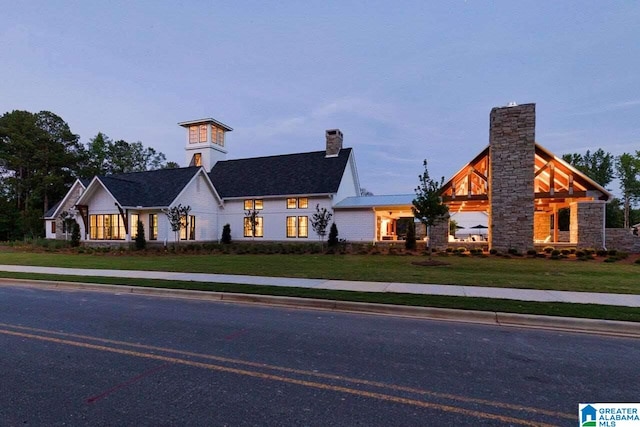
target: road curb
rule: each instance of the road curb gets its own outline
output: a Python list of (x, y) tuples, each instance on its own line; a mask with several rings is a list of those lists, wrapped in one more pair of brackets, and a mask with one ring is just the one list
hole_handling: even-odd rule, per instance
[(252, 294), (246, 294), (191, 290), (91, 283), (0, 278), (0, 286), (20, 286), (55, 289), (91, 291), (179, 298), (236, 303), (269, 305), (276, 306), (381, 315), (385, 315), (501, 326), (527, 328), (609, 335), (636, 338), (640, 338), (640, 323), (630, 322), (523, 314), (453, 309), (344, 301)]

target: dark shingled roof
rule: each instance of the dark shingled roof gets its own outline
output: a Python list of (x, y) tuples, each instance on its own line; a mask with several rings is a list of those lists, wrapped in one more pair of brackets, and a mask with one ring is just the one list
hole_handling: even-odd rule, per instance
[(324, 151), (222, 161), (216, 162), (209, 175), (213, 184), (222, 198), (241, 197), (258, 197), (280, 195), (328, 194), (337, 192), (351, 152), (351, 148), (340, 149), (338, 156), (334, 157), (327, 157)]
[(200, 168), (196, 167), (189, 167), (185, 168), (165, 169), (105, 176), (99, 176), (100, 180), (122, 206), (141, 206), (146, 207), (167, 206), (171, 204)]

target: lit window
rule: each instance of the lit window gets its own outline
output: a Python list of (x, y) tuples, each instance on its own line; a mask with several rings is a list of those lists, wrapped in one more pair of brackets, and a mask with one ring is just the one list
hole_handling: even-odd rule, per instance
[(196, 126), (190, 126), (189, 129), (189, 143), (195, 143), (199, 142), (198, 137), (198, 127)]
[(217, 131), (218, 136), (217, 141), (218, 145), (223, 146), (224, 146), (224, 132), (222, 129), (218, 129), (218, 133)]
[(263, 208), (263, 200), (261, 199), (256, 199), (254, 202), (254, 209), (257, 210), (262, 210)]
[(286, 219), (286, 236), (289, 238), (293, 238), (297, 236), (297, 217), (293, 216), (288, 216)]
[(195, 240), (195, 216), (189, 215), (188, 217), (183, 216), (181, 219), (180, 240)]
[(130, 226), (129, 228), (131, 231), (131, 236), (133, 237), (137, 236), (138, 230), (139, 215), (137, 214), (131, 214)]
[(296, 207), (296, 199), (294, 198), (287, 198), (287, 209), (295, 209)]
[(254, 234), (251, 219), (248, 217), (244, 217), (244, 237), (263, 237), (263, 217), (256, 217), (255, 230)]
[(202, 166), (202, 158), (201, 153), (195, 153), (193, 156), (190, 166)]
[(207, 126), (205, 125), (200, 125), (199, 130), (199, 142), (206, 142), (207, 140)]
[(244, 202), (244, 209), (247, 210), (262, 210), (263, 208), (263, 200), (261, 199), (245, 199)]
[(158, 215), (156, 214), (149, 214), (149, 239), (152, 240), (157, 240), (158, 236)]
[(124, 222), (119, 214), (100, 214), (98, 215), (90, 215), (90, 238), (96, 240), (123, 240), (125, 237), (125, 231)]
[(299, 216), (298, 219), (298, 237), (303, 238), (307, 238), (308, 236), (308, 217), (306, 216)]
[(303, 209), (308, 208), (308, 198), (299, 198), (298, 201), (298, 208)]
[(247, 210), (252, 210), (253, 208), (253, 200), (251, 199), (246, 199), (244, 202), (244, 209)]

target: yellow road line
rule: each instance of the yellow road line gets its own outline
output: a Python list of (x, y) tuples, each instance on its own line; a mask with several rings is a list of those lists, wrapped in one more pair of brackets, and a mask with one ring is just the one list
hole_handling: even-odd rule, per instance
[(284, 377), (255, 371), (251, 371), (165, 356), (87, 343), (0, 329), (0, 334), (20, 337), (89, 349), (172, 363), (211, 370), (230, 373), (262, 379), (299, 385), (312, 388), (334, 391), (391, 402), (447, 412), (470, 417), (487, 419), (526, 426), (534, 426), (549, 427), (553, 425), (478, 411), (474, 411), (452, 406), (432, 403), (379, 393), (370, 392), (344, 387)]
[(191, 352), (168, 348), (108, 339), (84, 335), (60, 332), (43, 329), (0, 323), (0, 326), (36, 332), (96, 341), (100, 342), (127, 346), (140, 349), (161, 351), (185, 356), (189, 356), (258, 368), (335, 380), (405, 392), (468, 403), (472, 403), (504, 409), (534, 413), (558, 418), (575, 419), (575, 414), (571, 414), (513, 404), (444, 393), (435, 392), (413, 387), (403, 386), (355, 378), (337, 375), (278, 366), (212, 355)]

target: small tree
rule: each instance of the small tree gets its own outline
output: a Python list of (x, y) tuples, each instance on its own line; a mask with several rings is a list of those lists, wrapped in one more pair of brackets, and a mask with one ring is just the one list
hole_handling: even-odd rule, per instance
[(252, 239), (254, 239), (256, 234), (256, 230), (258, 223), (258, 217), (259, 213), (258, 211), (254, 209), (250, 209), (245, 212), (245, 218), (247, 218), (251, 228), (251, 233)]
[(415, 250), (416, 248), (416, 243), (415, 224), (412, 218), (411, 220), (407, 226), (407, 231), (405, 243), (405, 248), (408, 250)]
[(138, 220), (136, 226), (137, 227), (135, 239), (135, 246), (137, 250), (144, 250), (146, 247), (146, 241), (144, 227), (142, 221)]
[(334, 221), (331, 226), (330, 229), (328, 239), (328, 247), (333, 247), (331, 248), (338, 246), (339, 242), (338, 235), (338, 230), (337, 226)]
[(77, 222), (73, 221), (72, 227), (71, 240), (71, 246), (74, 247), (78, 247), (80, 244), (80, 228)]
[(440, 182), (431, 179), (427, 167), (427, 159), (423, 161), (424, 169), (423, 174), (419, 175), (419, 186), (415, 189), (416, 197), (413, 201), (413, 205), (412, 209), (414, 216), (422, 222), (427, 228), (428, 241), (427, 248), (429, 256), (431, 258), (431, 226), (438, 224), (445, 219), (448, 212), (448, 207), (443, 203), (440, 195), (440, 191), (444, 184), (444, 177), (441, 178)]
[(326, 234), (326, 230), (329, 223), (333, 215), (332, 213), (325, 208), (320, 208), (318, 203), (316, 206), (316, 213), (314, 213), (310, 221), (313, 229), (320, 238), (322, 247), (324, 247), (324, 237)]
[(230, 224), (225, 224), (223, 227), (221, 242), (224, 244), (230, 244), (231, 242), (231, 231)]
[(171, 228), (175, 235), (175, 245), (179, 244), (180, 236), (180, 232), (182, 228), (186, 229), (188, 225), (187, 220), (188, 215), (191, 210), (191, 206), (183, 206), (179, 203), (178, 205), (168, 209), (164, 210), (164, 212), (170, 224)]

